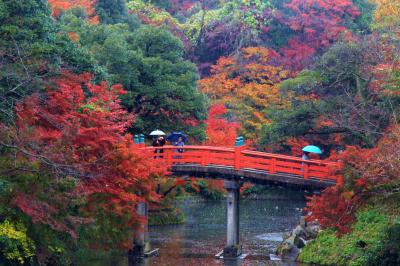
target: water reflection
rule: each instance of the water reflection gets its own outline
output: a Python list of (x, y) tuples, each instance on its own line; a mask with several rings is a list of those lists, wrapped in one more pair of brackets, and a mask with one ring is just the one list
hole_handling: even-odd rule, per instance
[(221, 260), (214, 257), (225, 246), (226, 222), (226, 214), (225, 201), (198, 202), (194, 201), (186, 201), (178, 203), (179, 207), (184, 211), (186, 218), (186, 223), (182, 225), (156, 226), (150, 227), (150, 237), (153, 247), (159, 248), (159, 255), (155, 257), (142, 259), (134, 259), (125, 257), (111, 258), (106, 261), (87, 262), (83, 265), (93, 265), (104, 266), (108, 265), (119, 266), (189, 266), (196, 265), (213, 266), (224, 265), (228, 266), (279, 265), (297, 265), (292, 263), (268, 260), (270, 255), (281, 241), (282, 232), (291, 230), (296, 225), (301, 214), (300, 210), (305, 204), (303, 197), (290, 194), (286, 195), (278, 191), (279, 199), (257, 200), (241, 200), (240, 205), (240, 238), (243, 248), (243, 252), (247, 255), (245, 259), (229, 260)]
[(276, 200), (242, 200), (240, 204), (240, 240), (243, 246), (243, 252), (249, 255), (243, 260), (215, 260), (214, 255), (221, 251), (225, 245), (226, 219), (225, 201), (205, 202), (193, 202), (189, 201), (181, 203), (179, 207), (183, 210), (186, 216), (186, 221), (185, 225), (150, 227), (150, 234), (153, 246), (161, 249), (158, 257), (150, 258), (144, 265), (171, 265), (176, 266), (185, 265), (244, 265), (290, 265), (290, 263), (267, 261), (270, 253), (274, 251), (281, 240), (282, 232), (290, 230), (296, 225), (300, 216), (300, 209), (304, 207), (304, 200), (288, 198)]

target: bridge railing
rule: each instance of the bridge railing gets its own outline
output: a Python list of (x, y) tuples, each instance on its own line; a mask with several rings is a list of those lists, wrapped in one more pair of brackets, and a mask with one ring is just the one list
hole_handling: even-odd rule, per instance
[[(253, 170), (264, 171), (270, 174), (281, 175), (289, 175), (301, 177), (305, 179), (311, 178), (328, 181), (337, 181), (334, 172), (341, 166), (337, 163), (334, 163), (317, 160), (303, 160), (297, 157), (282, 155), (246, 150), (242, 147), (225, 147), (203, 146), (184, 146), (182, 147), (168, 146), (161, 147), (141, 147), (146, 153), (149, 159), (153, 159), (159, 162), (165, 163), (169, 168), (175, 164), (197, 164), (202, 166), (213, 165), (231, 167), (237, 170)], [(178, 152), (178, 149), (182, 149), (184, 152)]]

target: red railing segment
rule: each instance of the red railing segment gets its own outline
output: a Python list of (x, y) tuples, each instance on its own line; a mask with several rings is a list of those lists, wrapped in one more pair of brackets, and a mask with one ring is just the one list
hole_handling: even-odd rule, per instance
[[(339, 163), (327, 162), (319, 160), (303, 160), (297, 157), (260, 152), (256, 151), (244, 150), (244, 147), (225, 147), (203, 146), (190, 146), (178, 147), (185, 152), (179, 153), (176, 146), (150, 147), (145, 147), (142, 145), (138, 147), (144, 150), (148, 155), (149, 158), (154, 158), (158, 160), (164, 160), (167, 166), (170, 167), (174, 164), (198, 164), (202, 166), (212, 165), (216, 165), (232, 167), (236, 170), (245, 169), (252, 169), (265, 171), (271, 174), (287, 174), (304, 177), (304, 179), (315, 178), (322, 180), (327, 180), (336, 181), (337, 177), (334, 175), (334, 171), (341, 167)], [(163, 153), (156, 153), (156, 150), (161, 151)]]

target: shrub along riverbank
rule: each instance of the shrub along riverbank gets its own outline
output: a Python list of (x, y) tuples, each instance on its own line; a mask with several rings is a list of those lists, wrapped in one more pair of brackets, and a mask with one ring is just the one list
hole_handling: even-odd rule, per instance
[(301, 250), (298, 260), (305, 263), (310, 263), (322, 265), (400, 265), (400, 207), (398, 203), (400, 202), (400, 196), (398, 194), (389, 198), (382, 198), (376, 199), (357, 212), (356, 217), (357, 221), (353, 226), (351, 232), (338, 237), (336, 231), (332, 229), (327, 229), (322, 231), (315, 240)]

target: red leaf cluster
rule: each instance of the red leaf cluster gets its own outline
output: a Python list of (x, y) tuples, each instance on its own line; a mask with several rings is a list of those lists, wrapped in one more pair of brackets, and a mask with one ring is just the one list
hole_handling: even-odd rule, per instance
[(307, 218), (310, 221), (314, 220), (318, 221), (323, 228), (334, 228), (338, 230), (338, 235), (340, 235), (348, 232), (351, 230), (351, 226), (355, 220), (354, 215), (356, 208), (355, 203), (344, 192), (342, 186), (334, 186), (336, 187), (331, 187), (324, 190), (321, 196), (313, 196), (307, 204), (306, 210), (310, 212)]
[(290, 15), (277, 14), (277, 19), (282, 23), (287, 25), (295, 32), (295, 36), (290, 39), (287, 46), (282, 49), (284, 56), (285, 63), (292, 66), (293, 69), (300, 70), (308, 61), (313, 54), (318, 50), (322, 48), (327, 47), (339, 38), (342, 33), (345, 39), (351, 39), (351, 32), (344, 26), (346, 18), (354, 19), (360, 15), (358, 8), (349, 0), (337, 0), (333, 1), (327, 0), (293, 0), (284, 6), (290, 10)]
[(228, 112), (223, 104), (215, 104), (210, 107), (209, 111), (208, 118), (205, 122), (206, 126), (206, 134), (207, 136), (206, 145), (215, 146), (233, 146), (235, 143), (237, 132), (239, 128), (239, 124), (234, 122), (228, 122), (223, 116)]
[[(24, 99), (16, 108), (18, 118), (16, 122), (18, 146), (29, 152), (45, 168), (56, 177), (61, 178), (72, 176), (80, 181), (73, 194), (81, 197), (85, 196), (88, 201), (85, 215), (94, 216), (99, 209), (112, 216), (130, 217), (127, 224), (136, 225), (140, 217), (135, 216), (134, 205), (145, 198), (153, 201), (159, 198), (154, 192), (153, 185), (150, 175), (154, 173), (162, 174), (165, 169), (161, 166), (152, 164), (133, 142), (131, 135), (125, 133), (127, 128), (133, 123), (133, 117), (124, 110), (120, 104), (119, 95), (126, 93), (120, 85), (109, 86), (104, 82), (95, 85), (90, 82), (91, 75), (87, 74), (77, 75), (65, 72), (63, 77), (55, 80), (56, 89), (50, 89), (43, 95), (35, 94)], [(14, 200), (15, 204), (24, 212), (31, 217), (33, 222), (39, 222), (49, 224), (53, 229), (67, 231), (74, 236), (72, 232), (54, 221), (50, 216), (57, 214), (57, 209), (49, 203), (40, 203), (35, 199), (35, 195), (29, 195), (23, 198), (20, 193)]]
[(86, 12), (90, 19), (90, 23), (96, 24), (99, 22), (98, 18), (95, 14), (95, 10), (96, 0), (48, 0), (52, 8), (52, 15), (55, 17), (59, 16), (62, 11), (65, 11), (75, 7), (82, 7)]
[(330, 227), (338, 229), (338, 235), (345, 233), (351, 230), (351, 226), (355, 219), (354, 215), (358, 207), (362, 205), (370, 196), (377, 195), (384, 196), (393, 193), (390, 189), (390, 185), (385, 187), (384, 185), (393, 184), (394, 193), (400, 180), (400, 125), (394, 125), (389, 128), (384, 137), (380, 140), (375, 148), (371, 149), (363, 149), (354, 146), (350, 146), (343, 152), (332, 155), (329, 160), (335, 160), (345, 162), (345, 166), (343, 170), (346, 172), (347, 179), (345, 184), (341, 184), (324, 190), (321, 196), (313, 196), (307, 205), (307, 209), (310, 213), (308, 217), (309, 220), (316, 220), (321, 224), (323, 228)]

